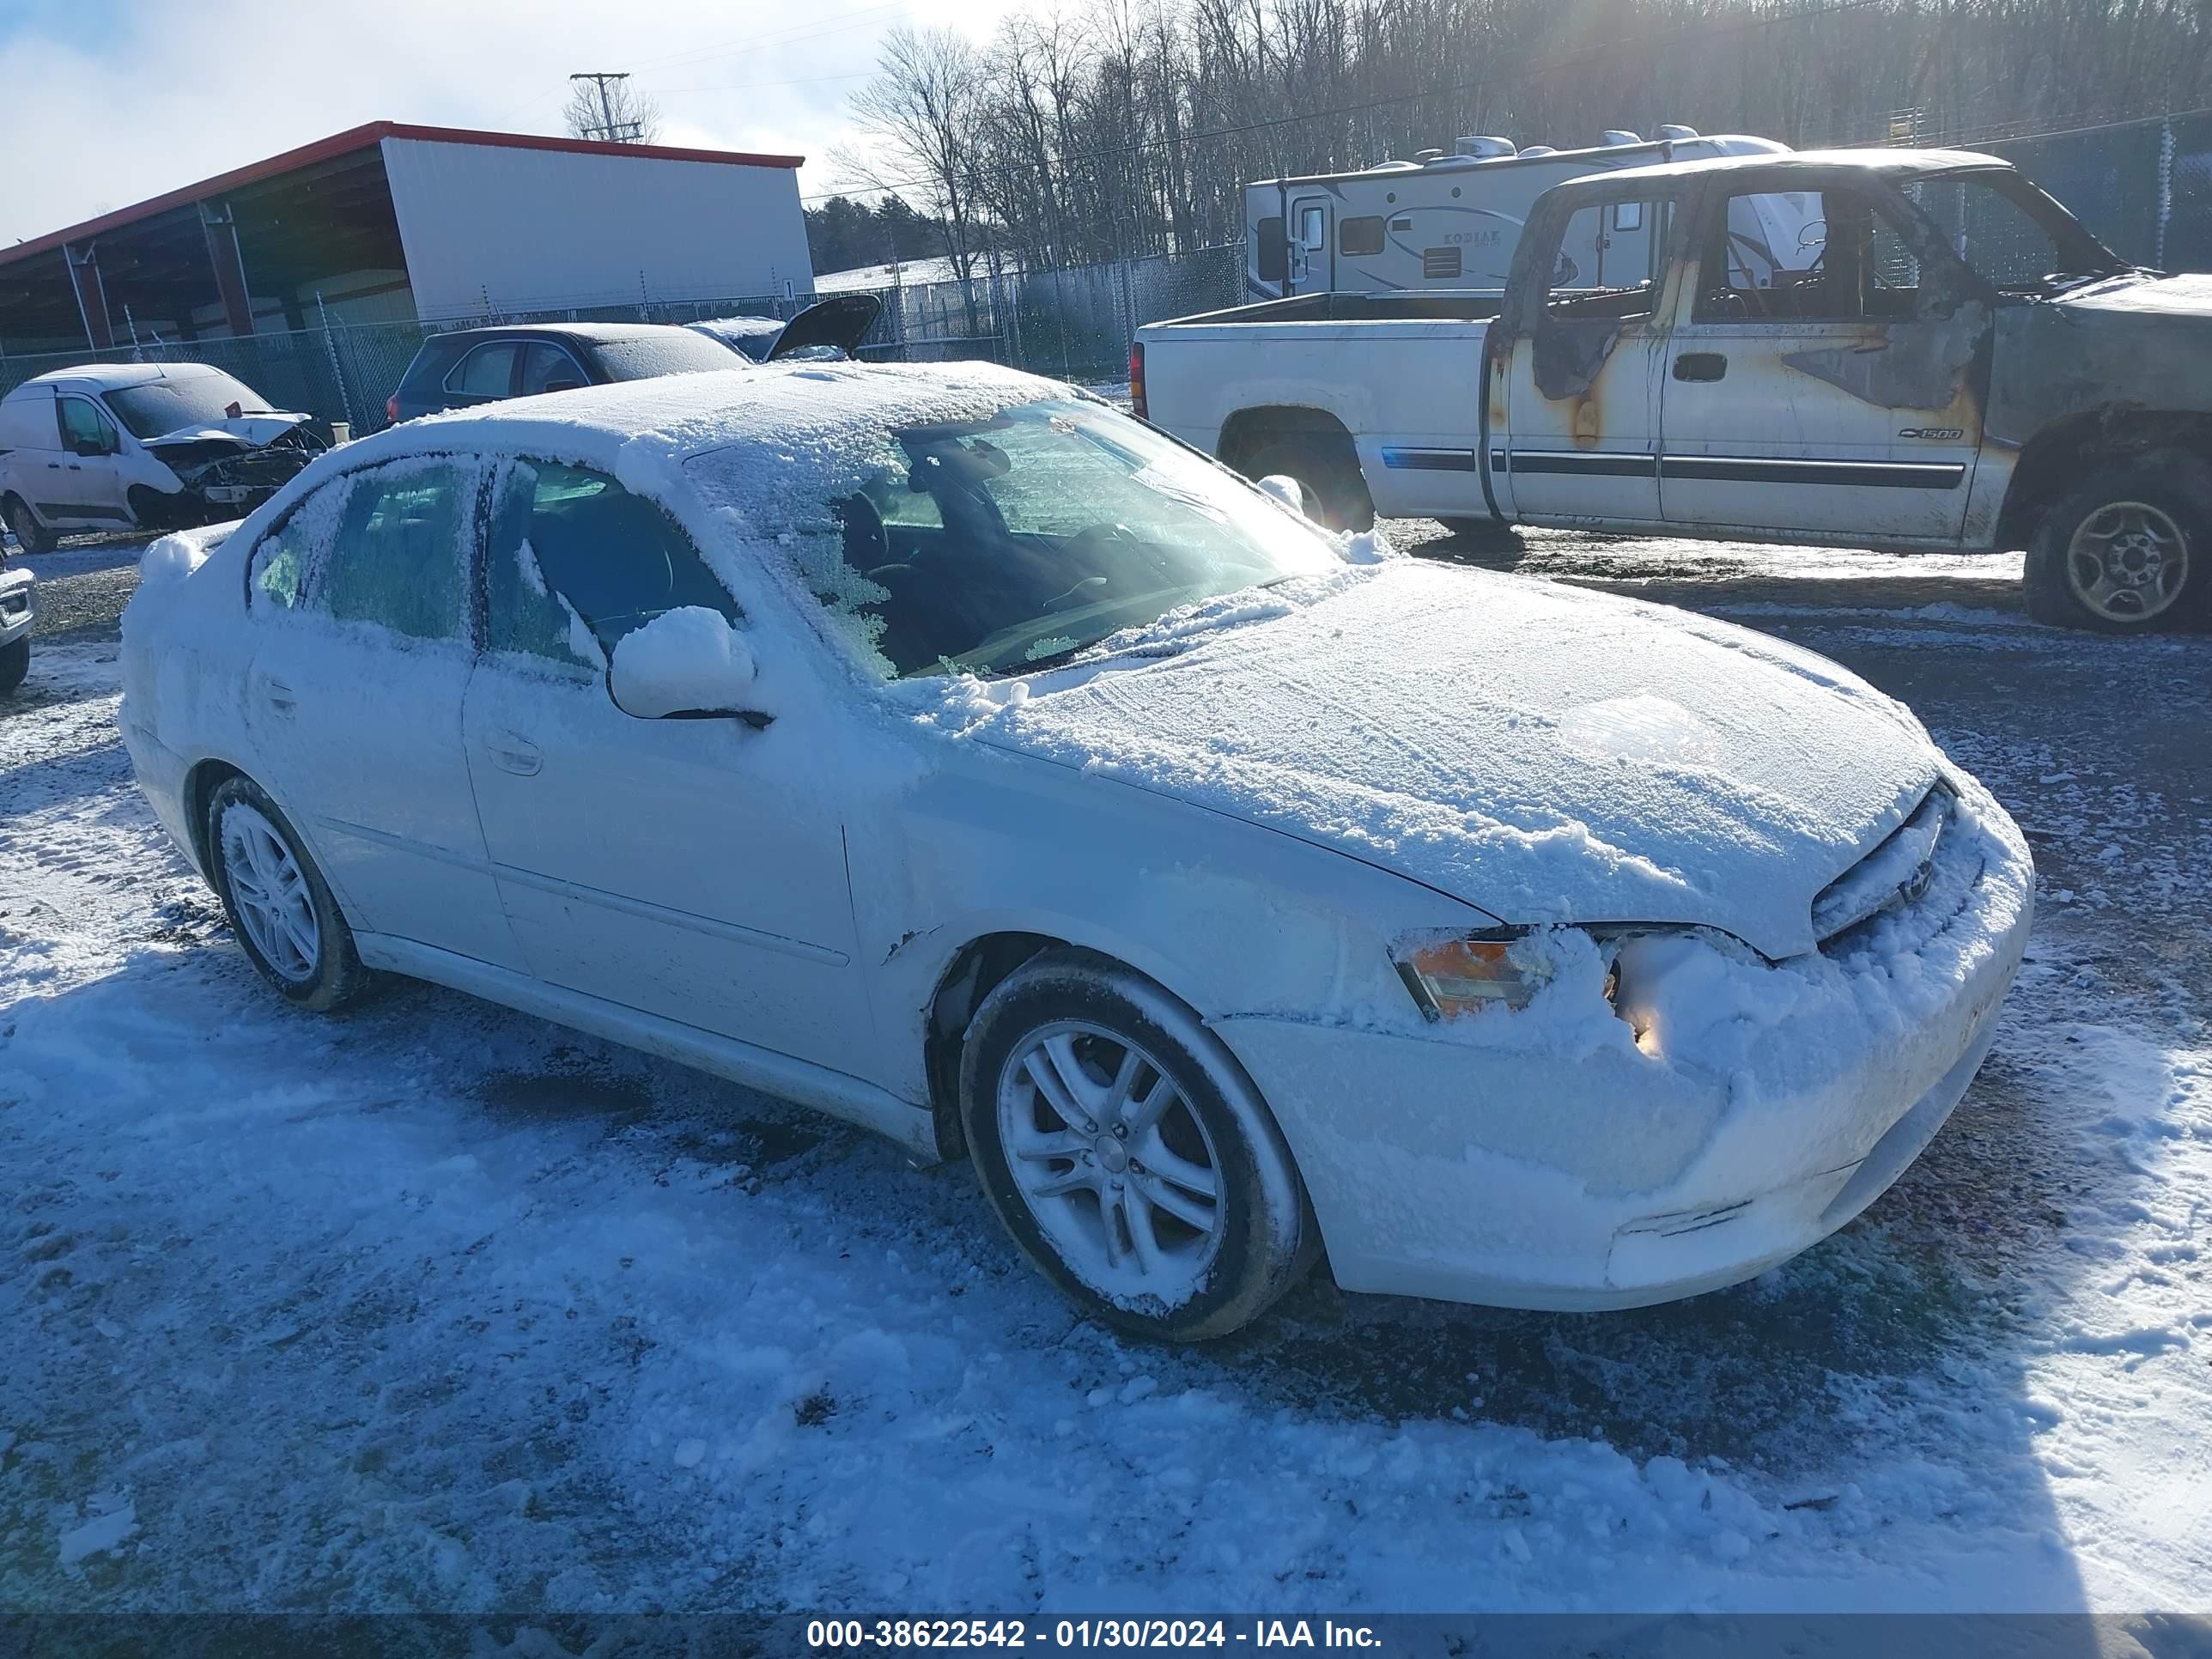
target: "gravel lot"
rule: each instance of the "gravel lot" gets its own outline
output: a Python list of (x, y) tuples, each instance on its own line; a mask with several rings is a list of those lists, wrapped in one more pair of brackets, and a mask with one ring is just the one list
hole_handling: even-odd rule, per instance
[[(1790, 638), (1900, 696), (2021, 821), (2039, 862), (2037, 934), (1993, 1055), (1953, 1121), (1895, 1189), (1838, 1237), (1748, 1286), (1638, 1313), (1559, 1317), (1344, 1295), (1316, 1279), (1251, 1334), (1201, 1353), (1160, 1354), (1071, 1322), (995, 1236), (963, 1170), (915, 1171), (870, 1137), (450, 993), (405, 987), (342, 1023), (307, 1023), (258, 994), (207, 897), (144, 817), (113, 733), (115, 624), (137, 548), (82, 544), (40, 557), (40, 653), (0, 733), (0, 1606), (559, 1607), (1115, 1605), (1118, 1587), (1187, 1606), (2197, 1607), (2212, 1604), (2212, 1290), (2204, 1236), (2212, 1188), (2212, 637), (2097, 641), (2026, 621), (2013, 556), (1915, 557), (1534, 535), (1512, 553), (1467, 549), (1424, 522), (1388, 527), (1402, 547), (1680, 604)], [(925, 1509), (894, 1523), (866, 1495), (884, 1485)]]

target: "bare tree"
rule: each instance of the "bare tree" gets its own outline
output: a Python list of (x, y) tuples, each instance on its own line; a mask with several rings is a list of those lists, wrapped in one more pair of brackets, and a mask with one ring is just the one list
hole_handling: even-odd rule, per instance
[(1567, 147), (1593, 144), (1605, 129), (1685, 121), (1710, 132), (1752, 132), (1798, 144), (1885, 141), (1898, 112), (1931, 142), (1974, 140), (2212, 106), (2212, 0), (1063, 0), (1011, 15), (987, 48), (948, 31), (894, 33), (854, 111), (878, 154), (855, 177), (875, 187), (911, 179), (945, 228), (955, 269), (966, 276), (984, 237), (1033, 267), (1206, 246), (1241, 234), (1243, 180), (1365, 166), (1481, 132)]
[(571, 76), (569, 94), (562, 110), (563, 125), (573, 137), (614, 142), (652, 143), (660, 132), (660, 111), (653, 98), (632, 89), (627, 72), (588, 72)]
[(979, 251), (975, 167), (987, 109), (980, 54), (966, 36), (951, 27), (918, 31), (901, 27), (890, 32), (881, 49), (876, 76), (849, 101), (858, 124), (874, 146), (865, 156), (842, 152), (835, 158), (858, 185), (879, 190), (899, 188), (919, 195), (925, 211), (944, 222), (948, 256), (963, 289), (971, 333), (976, 319), (973, 296), (966, 291)]

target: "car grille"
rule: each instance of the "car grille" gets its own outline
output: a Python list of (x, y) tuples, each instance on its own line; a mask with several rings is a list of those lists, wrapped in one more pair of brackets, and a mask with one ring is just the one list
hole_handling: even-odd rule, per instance
[(1913, 905), (1926, 894), (1933, 876), (1938, 848), (1958, 810), (1956, 798), (1948, 786), (1938, 783), (1899, 828), (1817, 896), (1812, 908), (1813, 929), (1821, 951), (1833, 956), (1849, 951), (1885, 915)]

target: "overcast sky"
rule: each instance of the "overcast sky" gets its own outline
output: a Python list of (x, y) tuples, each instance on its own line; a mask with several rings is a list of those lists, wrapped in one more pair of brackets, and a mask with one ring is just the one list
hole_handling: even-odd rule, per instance
[(842, 106), (872, 65), (882, 34), (896, 25), (954, 24), (981, 38), (1008, 12), (1044, 0), (652, 0), (647, 3), (580, 3), (574, 0), (380, 0), (346, 5), (298, 0), (0, 0), (0, 242), (27, 239), (373, 119), (557, 133), (571, 70), (625, 70), (662, 107), (662, 143), (805, 155), (800, 189), (810, 196), (841, 184), (829, 152), (853, 137)]

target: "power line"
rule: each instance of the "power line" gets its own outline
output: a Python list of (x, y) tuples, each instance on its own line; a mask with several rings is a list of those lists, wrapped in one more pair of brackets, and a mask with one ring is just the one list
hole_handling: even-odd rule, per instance
[[(1069, 154), (1055, 158), (1060, 164), (1127, 156), (1217, 138), (1237, 137), (1475, 91), (1506, 76), (1535, 76), (1548, 74), (1586, 58), (1650, 49), (1668, 35), (1697, 38), (1700, 42), (1722, 36), (1890, 5), (1893, 0), (1832, 0), (1827, 3), (1717, 27), (1687, 24), (1637, 40), (1597, 44), (1571, 50), (1544, 62), (1501, 71), (1493, 63), (1482, 76), (1462, 82), (1319, 110), (1182, 134), (1173, 139), (1156, 138)], [(933, 181), (926, 175), (896, 180), (868, 183), (856, 188), (889, 191)], [(848, 191), (830, 191), (803, 197), (802, 202), (824, 200)]]
[(642, 143), (644, 136), (642, 122), (636, 119), (616, 121), (609, 83), (626, 82), (629, 77), (629, 72), (580, 72), (569, 75), (571, 82), (592, 81), (596, 85), (603, 120), (602, 125), (580, 126), (578, 135), (586, 138), (597, 137), (613, 143)]

